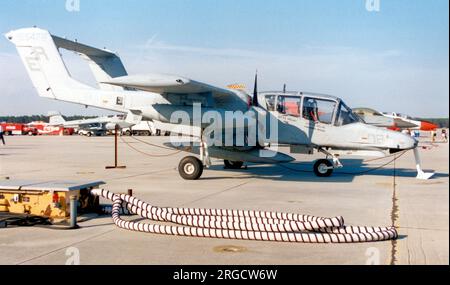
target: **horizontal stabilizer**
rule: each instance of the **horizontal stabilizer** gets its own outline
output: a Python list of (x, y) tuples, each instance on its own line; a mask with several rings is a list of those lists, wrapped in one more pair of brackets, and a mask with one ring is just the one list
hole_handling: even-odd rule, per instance
[(88, 62), (90, 68), (93, 73), (100, 88), (106, 90), (124, 90), (120, 87), (117, 87), (102, 83), (116, 77), (126, 76), (127, 74), (126, 70), (121, 60), (116, 53), (105, 49), (100, 49), (52, 35), (53, 40), (58, 48), (62, 48), (68, 50), (78, 53), (82, 58)]

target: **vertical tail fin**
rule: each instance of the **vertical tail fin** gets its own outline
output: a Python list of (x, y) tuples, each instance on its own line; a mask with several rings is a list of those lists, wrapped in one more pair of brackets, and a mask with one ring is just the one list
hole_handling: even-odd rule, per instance
[(63, 117), (60, 112), (53, 111), (48, 113), (49, 119), (49, 124), (53, 126), (61, 125), (65, 125), (63, 124), (67, 122), (66, 121)]
[(67, 49), (75, 51), (88, 57), (91, 62), (91, 69), (98, 80), (105, 78), (127, 74), (119, 58), (113, 53), (109, 51), (94, 48), (73, 42), (51, 35), (48, 31), (37, 28), (26, 28), (13, 31), (6, 34), (7, 39), (13, 43), (16, 47), (35, 88), (38, 92), (39, 96), (57, 100), (121, 112), (126, 111), (124, 100), (127, 92), (122, 88), (105, 90), (108, 88), (97, 89), (84, 84), (71, 77), (59, 52), (59, 48)]
[(67, 82), (70, 77), (69, 73), (65, 66), (63, 61), (48, 31), (43, 30), (36, 28), (27, 28), (9, 32), (6, 36), (16, 47), (20, 57), (31, 79), (34, 86), (41, 97), (44, 97), (56, 99), (55, 94), (53, 89), (58, 87)]

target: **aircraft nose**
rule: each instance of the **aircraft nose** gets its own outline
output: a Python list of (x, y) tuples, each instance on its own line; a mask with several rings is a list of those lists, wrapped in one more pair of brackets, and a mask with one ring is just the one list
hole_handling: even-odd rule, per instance
[(7, 39), (11, 41), (13, 37), (12, 32), (9, 32), (3, 35), (7, 38)]
[(418, 146), (419, 142), (417, 139), (407, 134), (400, 133), (396, 132), (394, 136), (391, 138), (393, 138), (392, 145), (395, 146), (394, 149), (401, 150), (407, 150), (414, 149)]
[(417, 147), (419, 143), (419, 141), (414, 137), (407, 135), (406, 134), (407, 139), (404, 149), (406, 150), (413, 149), (417, 148)]

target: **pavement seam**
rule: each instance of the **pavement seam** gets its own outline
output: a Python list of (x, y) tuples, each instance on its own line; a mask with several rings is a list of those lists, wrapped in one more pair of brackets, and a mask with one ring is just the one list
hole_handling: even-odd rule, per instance
[[(392, 197), (392, 203), (391, 216), (392, 226), (395, 227), (397, 226), (399, 217), (399, 206), (398, 204), (399, 200), (397, 196), (397, 187), (396, 166), (396, 160), (394, 160), (393, 186)], [(391, 252), (391, 256), (390, 265), (396, 265), (397, 260), (398, 248), (398, 241), (399, 240), (395, 239), (391, 241), (392, 247)]]
[(240, 187), (250, 183), (256, 179), (251, 179), (247, 181), (231, 187), (225, 189), (218, 192), (213, 193), (202, 197), (198, 199), (188, 202), (184, 203), (178, 206), (180, 207), (188, 205), (214, 196), (228, 191), (233, 190)]
[(90, 237), (61, 247), (57, 249), (51, 251), (37, 256), (31, 258), (14, 264), (17, 265), (23, 265), (28, 262), (47, 256), (53, 253), (57, 252), (66, 248), (71, 247), (76, 245), (96, 238), (107, 234), (112, 232), (116, 230), (116, 228), (113, 228), (113, 229)]

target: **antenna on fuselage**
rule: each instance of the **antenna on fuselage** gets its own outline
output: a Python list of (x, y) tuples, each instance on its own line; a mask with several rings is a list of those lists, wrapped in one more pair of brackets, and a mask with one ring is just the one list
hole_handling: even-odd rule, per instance
[(258, 71), (256, 71), (255, 80), (254, 88), (253, 97), (252, 105), (256, 107), (259, 106), (258, 97)]

